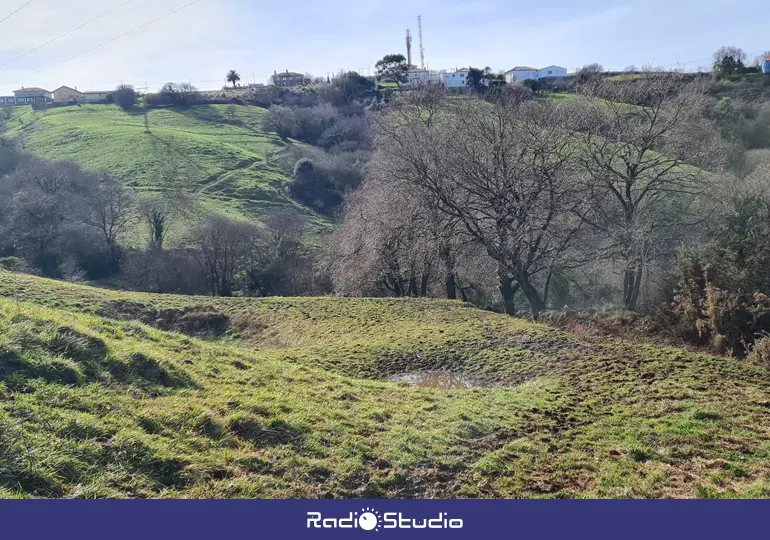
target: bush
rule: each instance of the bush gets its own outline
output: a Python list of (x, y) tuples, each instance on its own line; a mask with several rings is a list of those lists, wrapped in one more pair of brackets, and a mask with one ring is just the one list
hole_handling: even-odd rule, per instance
[(770, 368), (770, 337), (763, 337), (756, 341), (750, 349), (748, 357), (749, 362), (759, 365), (766, 368)]
[(189, 83), (174, 83), (168, 82), (162, 88), (160, 94), (168, 103), (180, 106), (184, 105), (188, 105), (197, 92), (197, 88)]
[(767, 249), (770, 238), (770, 203), (753, 196), (744, 196), (735, 199), (709, 244), (697, 248), (685, 247), (680, 251), (678, 263), (680, 278), (673, 300), (673, 312), (687, 338), (710, 344), (719, 352), (741, 354), (748, 352), (757, 336), (770, 334), (770, 254)]
[(342, 203), (342, 197), (328, 178), (320, 174), (311, 160), (304, 158), (296, 162), (293, 176), (294, 180), (291, 185), (290, 190), (292, 197), (320, 213), (329, 214)]
[(108, 100), (117, 105), (124, 110), (128, 110), (134, 107), (137, 99), (137, 94), (133, 86), (128, 84), (121, 84), (108, 96)]

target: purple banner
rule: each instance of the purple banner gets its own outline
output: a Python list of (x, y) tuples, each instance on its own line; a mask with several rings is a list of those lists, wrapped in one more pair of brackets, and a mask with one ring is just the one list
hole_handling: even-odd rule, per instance
[(725, 539), (767, 536), (770, 502), (760, 501), (449, 501), (360, 500), (350, 501), (164, 501), (95, 501), (73, 500), (39, 501), (0, 501), (0, 538), (49, 539), (76, 538), (80, 540), (97, 539), (168, 540), (172, 539), (285, 538), (327, 539), (386, 538), (452, 538), (593, 539)]

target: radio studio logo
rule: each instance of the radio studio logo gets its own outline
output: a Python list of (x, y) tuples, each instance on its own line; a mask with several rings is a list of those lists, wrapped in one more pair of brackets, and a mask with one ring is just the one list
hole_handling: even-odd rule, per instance
[(401, 512), (389, 512), (381, 513), (373, 508), (366, 507), (359, 512), (350, 512), (346, 517), (333, 517), (325, 516), (320, 512), (307, 512), (307, 529), (356, 529), (379, 532), (380, 530), (395, 529), (462, 529), (464, 524), (462, 519), (450, 518), (446, 512), (440, 512), (431, 516), (417, 518), (406, 516)]

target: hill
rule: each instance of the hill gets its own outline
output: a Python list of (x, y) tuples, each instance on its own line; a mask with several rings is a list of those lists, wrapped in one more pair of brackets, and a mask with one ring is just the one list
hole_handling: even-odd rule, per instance
[[(65, 159), (74, 161), (89, 169), (105, 169), (129, 186), (142, 191), (151, 191), (163, 188), (164, 179), (172, 175), (183, 181), (186, 188), (196, 192), (203, 206), (208, 210), (241, 218), (258, 216), (269, 210), (289, 206), (306, 213), (312, 214), (288, 197), (285, 187), (289, 179), (274, 163), (274, 158), (292, 144), (264, 131), (261, 126), (265, 110), (255, 106), (207, 105), (149, 110), (150, 135), (145, 133), (144, 115), (141, 108), (127, 113), (112, 105), (84, 105), (33, 111), (31, 107), (12, 108), (11, 118), (6, 121), (6, 137), (19, 137), (25, 149), (42, 158), (52, 160)], [(316, 219), (317, 224), (323, 225), (323, 220)]]
[[(411, 299), (278, 298), (238, 299), (166, 296), (108, 291), (0, 271), (0, 496), (67, 497), (770, 497), (769, 374), (739, 360), (694, 354), (676, 349), (615, 342), (589, 342), (538, 324), (474, 309), (457, 302)], [(438, 370), (455, 374), (454, 388), (421, 387), (404, 382)]]

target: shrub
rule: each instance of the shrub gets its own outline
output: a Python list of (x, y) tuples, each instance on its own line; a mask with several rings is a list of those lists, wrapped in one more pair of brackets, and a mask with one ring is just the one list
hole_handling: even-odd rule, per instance
[(770, 368), (770, 337), (766, 336), (756, 341), (749, 350), (748, 360), (752, 363), (759, 365), (766, 368)]
[(756, 337), (770, 332), (770, 255), (766, 247), (770, 241), (770, 203), (754, 196), (743, 196), (732, 201), (731, 210), (723, 217), (714, 239), (708, 244), (699, 248), (686, 247), (680, 251), (678, 263), (680, 278), (673, 300), (673, 311), (686, 337), (710, 344), (721, 353), (747, 353)]
[(137, 98), (137, 94), (133, 86), (128, 84), (121, 84), (108, 96), (108, 100), (114, 103), (124, 110), (129, 110), (135, 105)]

